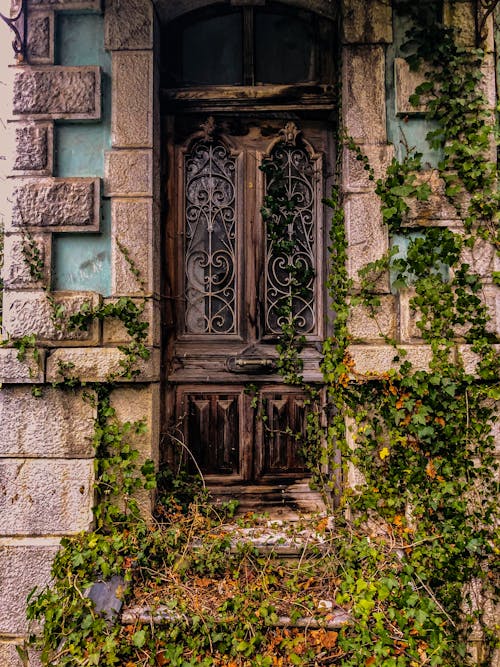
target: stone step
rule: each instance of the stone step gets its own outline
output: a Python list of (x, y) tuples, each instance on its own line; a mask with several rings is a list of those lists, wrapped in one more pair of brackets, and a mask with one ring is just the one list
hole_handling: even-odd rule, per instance
[[(300, 523), (293, 524), (288, 521), (280, 521), (272, 520), (250, 527), (242, 527), (236, 524), (225, 524), (220, 527), (220, 533), (227, 533), (230, 538), (229, 553), (236, 553), (244, 547), (249, 545), (255, 548), (260, 554), (267, 555), (273, 554), (279, 557), (292, 558), (300, 558), (304, 552), (314, 553), (316, 551), (320, 555), (328, 549), (331, 529), (334, 525), (327, 525), (327, 531), (321, 533), (309, 528), (300, 528)], [(193, 548), (201, 548), (203, 540), (195, 540), (191, 543)], [(326, 516), (323, 520), (328, 524), (330, 520)]]

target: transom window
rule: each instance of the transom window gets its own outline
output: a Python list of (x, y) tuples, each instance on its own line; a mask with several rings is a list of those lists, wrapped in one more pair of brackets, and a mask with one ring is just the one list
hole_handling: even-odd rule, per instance
[(224, 7), (207, 8), (171, 23), (163, 41), (168, 51), (167, 59), (168, 69), (164, 74), (164, 86), (169, 88), (212, 85), (243, 86), (302, 83), (333, 83), (333, 56), (334, 46), (332, 22), (306, 11), (300, 11), (270, 2), (264, 6)]

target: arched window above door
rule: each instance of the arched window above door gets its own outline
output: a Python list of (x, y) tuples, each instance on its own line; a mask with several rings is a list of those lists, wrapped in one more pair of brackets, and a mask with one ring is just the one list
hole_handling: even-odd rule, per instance
[[(207, 89), (225, 88), (224, 99), (258, 99), (268, 96), (297, 99), (303, 97), (312, 102), (322, 97), (321, 108), (328, 104), (332, 105), (335, 77), (336, 32), (334, 22), (309, 11), (294, 8), (278, 2), (252, 3), (244, 2), (244, 6), (222, 5), (210, 6), (187, 14), (167, 25), (162, 42), (164, 46), (162, 87), (166, 92), (167, 99), (176, 102), (192, 99), (192, 90), (199, 90), (198, 98), (207, 97)], [(241, 93), (240, 88), (247, 90), (246, 94)]]

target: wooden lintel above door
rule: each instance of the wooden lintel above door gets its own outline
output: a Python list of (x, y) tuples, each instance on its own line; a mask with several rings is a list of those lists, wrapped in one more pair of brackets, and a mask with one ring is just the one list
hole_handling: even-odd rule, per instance
[(181, 108), (185, 111), (226, 112), (235, 110), (248, 112), (263, 111), (297, 111), (298, 107), (305, 110), (334, 110), (336, 102), (334, 86), (330, 84), (311, 84), (246, 86), (207, 86), (172, 89), (163, 89), (161, 93), (164, 106), (173, 110)]

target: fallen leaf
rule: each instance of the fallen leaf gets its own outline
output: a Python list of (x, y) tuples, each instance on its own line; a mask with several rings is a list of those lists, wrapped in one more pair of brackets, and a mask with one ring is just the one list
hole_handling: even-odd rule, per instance
[(426, 472), (428, 476), (432, 479), (434, 479), (435, 478), (437, 473), (432, 460), (430, 460), (427, 465), (426, 468)]

